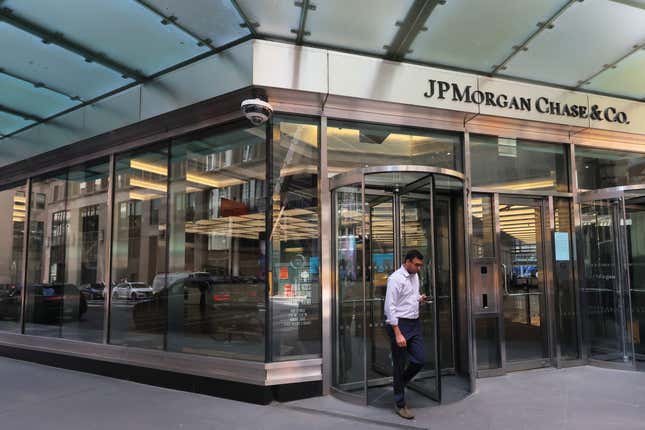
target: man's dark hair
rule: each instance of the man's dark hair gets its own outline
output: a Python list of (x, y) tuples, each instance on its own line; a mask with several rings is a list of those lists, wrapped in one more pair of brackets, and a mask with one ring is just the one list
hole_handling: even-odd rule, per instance
[(406, 261), (411, 261), (415, 259), (416, 258), (420, 260), (423, 260), (424, 258), (422, 254), (417, 250), (411, 250), (407, 252), (404, 259), (404, 263)]

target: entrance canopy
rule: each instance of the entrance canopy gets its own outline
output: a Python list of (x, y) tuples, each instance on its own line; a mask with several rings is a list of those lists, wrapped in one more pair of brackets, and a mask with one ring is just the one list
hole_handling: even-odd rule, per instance
[(251, 38), (273, 39), (298, 44), (332, 48), (384, 58), (535, 82), (638, 100), (645, 99), (645, 82), (642, 78), (645, 59), (645, 0), (531, 0), (474, 2), (466, 0), (351, 0), (290, 1), (286, 0), (109, 0), (68, 0), (53, 2), (30, 0), (0, 0), (0, 51), (4, 54), (0, 62), (0, 141), (44, 121), (52, 121), (64, 113), (89, 105), (116, 93), (155, 80), (175, 69), (214, 54)]

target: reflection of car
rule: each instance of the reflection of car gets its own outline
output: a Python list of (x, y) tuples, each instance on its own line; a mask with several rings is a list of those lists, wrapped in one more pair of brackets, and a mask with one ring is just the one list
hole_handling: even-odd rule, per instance
[(237, 336), (262, 336), (264, 319), (264, 283), (252, 282), (253, 278), (242, 279), (238, 277), (234, 278), (215, 277), (203, 272), (197, 272), (176, 281), (153, 296), (151, 300), (142, 301), (136, 304), (133, 311), (133, 318), (137, 330), (155, 331), (174, 330), (178, 328), (185, 333), (205, 333), (211, 335), (220, 333), (228, 337)]
[(105, 285), (102, 283), (92, 283), (81, 285), (80, 290), (84, 297), (89, 300), (100, 300), (104, 298), (104, 293)]
[(19, 319), (20, 311), (21, 289), (20, 287), (12, 284), (0, 284), (0, 318), (16, 321)]
[(153, 293), (153, 289), (142, 282), (122, 282), (114, 287), (112, 291), (112, 295), (114, 298), (129, 299), (135, 300), (140, 299), (147, 298), (151, 297)]
[(211, 275), (207, 272), (175, 272), (171, 273), (160, 273), (155, 276), (153, 280), (152, 285), (153, 294), (158, 294), (164, 289), (166, 285), (171, 285), (177, 281), (185, 278), (198, 277), (208, 277)]
[(68, 320), (80, 320), (81, 316), (87, 311), (87, 302), (84, 296), (76, 286), (71, 284), (36, 284), (28, 287), (28, 293), (29, 297), (27, 301), (31, 318), (31, 322), (48, 324), (57, 323)]

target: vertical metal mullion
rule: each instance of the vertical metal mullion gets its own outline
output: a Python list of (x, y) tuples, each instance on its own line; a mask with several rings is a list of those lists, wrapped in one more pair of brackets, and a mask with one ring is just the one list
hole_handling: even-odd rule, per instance
[[(166, 180), (166, 217), (165, 221), (166, 225), (165, 232), (165, 251), (164, 256), (165, 260), (164, 277), (164, 288), (168, 288), (168, 274), (170, 267), (171, 230), (172, 228), (170, 220), (171, 220), (172, 190), (171, 188), (172, 184), (172, 141), (169, 140), (166, 144), (167, 153), (166, 158), (166, 169), (167, 173)], [(163, 349), (164, 351), (168, 350), (168, 333), (169, 329), (168, 312), (164, 319), (165, 329), (163, 335)], [(168, 305), (168, 298), (166, 298), (166, 305)]]
[(502, 283), (503, 281), (499, 277), (499, 273), (502, 268), (501, 241), (501, 233), (499, 209), (500, 201), (500, 197), (498, 193), (492, 194), (492, 210), (494, 230), (494, 248), (497, 262), (496, 267), (496, 273), (498, 281), (496, 287), (496, 291), (498, 307), (498, 322), (499, 340), (500, 366), (503, 370), (507, 371), (506, 358), (506, 344), (504, 318), (504, 295)]
[(21, 279), (22, 286), (21, 291), (21, 303), (20, 310), (19, 333), (24, 334), (25, 330), (25, 314), (26, 310), (27, 288), (28, 249), (31, 215), (32, 211), (31, 204), (31, 197), (32, 179), (28, 178), (26, 182), (25, 200), (26, 214), (24, 224), (24, 228), (22, 248), (22, 257), (21, 266), (22, 270)]
[[(362, 315), (363, 325), (362, 329), (363, 341), (363, 377), (364, 397), (364, 401), (367, 406), (368, 400), (368, 386), (367, 363), (367, 351), (366, 300), (366, 249), (368, 235), (366, 230), (365, 219), (365, 174), (363, 173), (361, 177), (361, 210), (362, 232), (363, 239), (362, 254), (362, 305)], [(369, 238), (371, 239), (371, 234)]]
[(105, 283), (104, 292), (104, 310), (103, 333), (103, 344), (109, 343), (109, 335), (111, 311), (112, 291), (111, 292), (112, 280), (112, 248), (114, 224), (114, 208), (115, 184), (116, 179), (115, 170), (115, 156), (113, 153), (109, 159), (108, 187), (107, 196), (107, 218), (105, 240), (104, 279)]
[(395, 192), (392, 196), (393, 236), (394, 264), (394, 270), (398, 269), (403, 263), (402, 258), (401, 227), (401, 205), (400, 194)]
[(319, 170), (318, 185), (320, 204), (319, 224), (321, 239), (320, 243), (321, 271), (321, 302), (322, 324), (321, 330), (322, 338), (322, 358), (323, 394), (328, 395), (332, 380), (332, 356), (333, 352), (332, 339), (332, 306), (333, 301), (332, 272), (332, 246), (331, 242), (332, 232), (332, 211), (331, 198), (328, 175), (327, 132), (327, 116), (320, 116), (318, 137), (319, 143)]
[(553, 196), (547, 197), (547, 212), (548, 222), (543, 229), (546, 233), (543, 248), (546, 252), (545, 253), (544, 263), (546, 266), (544, 271), (546, 275), (545, 282), (545, 298), (547, 325), (547, 343), (552, 365), (560, 368), (561, 352), (558, 327), (560, 326), (559, 320), (558, 306), (559, 302), (556, 290), (555, 257), (554, 251), (555, 223), (555, 209)]
[(451, 198), (449, 196), (446, 201), (447, 205), (448, 223), (448, 238), (449, 248), (448, 252), (449, 270), (449, 301), (451, 336), (451, 345), (452, 367), (456, 370), (457, 355), (457, 351), (455, 339), (456, 327), (455, 296), (454, 292), (455, 288), (454, 272), (453, 268), (454, 264), (453, 251), (454, 253), (453, 244), (454, 244), (453, 237), (453, 229), (454, 225), (453, 220), (453, 214), (454, 206)]
[(470, 392), (476, 392), (476, 381), (477, 367), (476, 362), (475, 333), (472, 300), (471, 276), (470, 245), (472, 236), (471, 179), (470, 133), (466, 130), (464, 134), (463, 162), (465, 181), (463, 185), (463, 217), (464, 239), (463, 243), (464, 249), (465, 279), (465, 303), (467, 331), (468, 361), (469, 372)]
[(271, 237), (273, 213), (273, 162), (272, 158), (273, 152), (273, 120), (269, 120), (265, 126), (266, 140), (265, 155), (265, 187), (266, 191), (265, 232), (265, 268), (267, 284), (265, 287), (265, 362), (273, 362), (273, 344), (272, 309), (271, 300), (274, 285), (272, 261), (273, 247), (273, 238)]
[(435, 179), (433, 175), (430, 182), (429, 208), (430, 210), (430, 250), (431, 276), (432, 288), (431, 292), (432, 294), (434, 313), (434, 334), (433, 332), (434, 342), (435, 370), (436, 384), (436, 391), (437, 401), (441, 403), (441, 372), (439, 344), (439, 316), (438, 295), (436, 281), (436, 256), (435, 245), (436, 247), (435, 234), (436, 231), (435, 226)]
[(619, 200), (619, 213), (622, 221), (619, 225), (620, 233), (618, 243), (620, 250), (619, 256), (620, 270), (622, 274), (622, 281), (619, 285), (620, 290), (621, 316), (621, 321), (625, 328), (622, 331), (624, 338), (623, 346), (626, 356), (628, 347), (631, 353), (632, 366), (636, 368), (636, 360), (632, 320), (631, 291), (631, 282), (629, 278), (629, 250), (627, 247), (627, 212), (624, 194)]
[(579, 192), (577, 177), (577, 170), (575, 154), (576, 145), (571, 140), (569, 148), (569, 159), (570, 169), (569, 176), (570, 190), (573, 196), (570, 206), (570, 221), (574, 221), (571, 227), (571, 243), (573, 251), (572, 270), (573, 279), (572, 279), (575, 297), (575, 307), (578, 350), (579, 358), (587, 361), (588, 355), (584, 345), (584, 340), (583, 335), (584, 327), (583, 323), (584, 313), (582, 307), (582, 297), (581, 293), (582, 283), (582, 275), (584, 272), (584, 263), (583, 259), (577, 259), (578, 255), (582, 255), (581, 248), (582, 244), (578, 244), (578, 237), (582, 238), (581, 207), (578, 196)]
[[(63, 244), (63, 264), (64, 268), (63, 275), (64, 283), (68, 283), (67, 275), (68, 263), (67, 265), (68, 255), (68, 251), (67, 247), (68, 243), (68, 234), (69, 234), (67, 226), (68, 222), (68, 198), (70, 194), (69, 189), (69, 168), (65, 168), (63, 171), (64, 182), (63, 191), (63, 197), (64, 201), (63, 208), (64, 225)], [(60, 322), (58, 326), (59, 337), (63, 338), (64, 320), (64, 301), (62, 306), (59, 307), (59, 314)], [(51, 241), (50, 243), (50, 259), (51, 257)], [(53, 218), (51, 226), (53, 229)]]

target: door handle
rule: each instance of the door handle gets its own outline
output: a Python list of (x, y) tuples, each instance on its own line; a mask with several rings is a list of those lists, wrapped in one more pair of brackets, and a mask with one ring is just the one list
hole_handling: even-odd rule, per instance
[(508, 289), (507, 269), (507, 265), (502, 263), (501, 265), (503, 273), (503, 286), (505, 295), (511, 295), (511, 294)]

